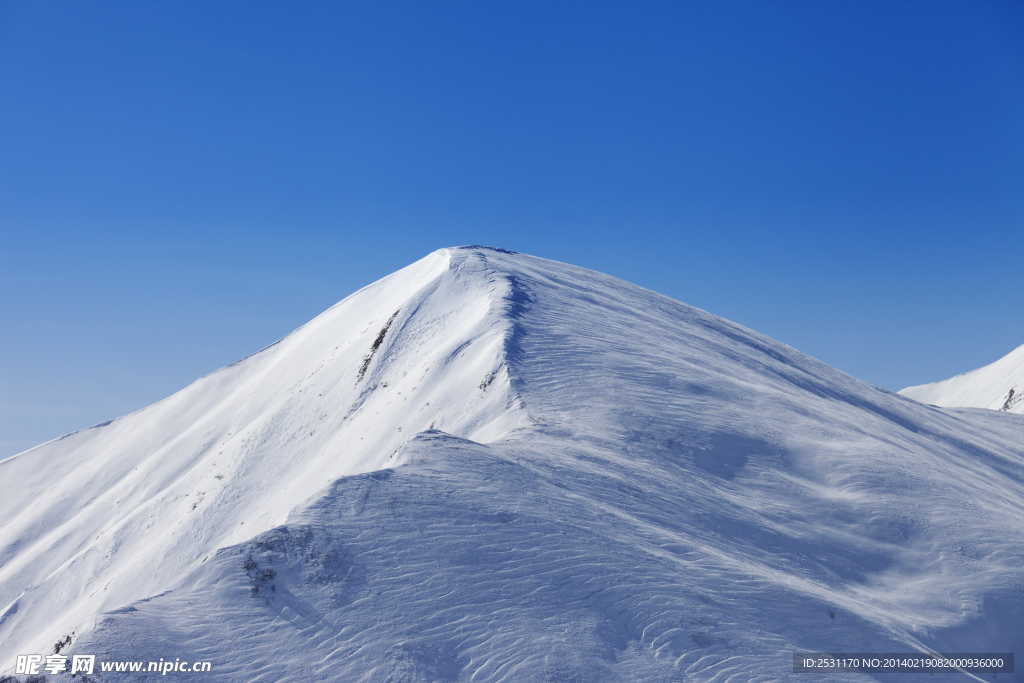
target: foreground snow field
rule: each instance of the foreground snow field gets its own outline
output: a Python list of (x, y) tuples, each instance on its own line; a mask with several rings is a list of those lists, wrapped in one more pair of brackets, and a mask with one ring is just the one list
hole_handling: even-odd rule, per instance
[(92, 653), (103, 659), (212, 661), (212, 673), (173, 675), (213, 681), (640, 681), (865, 680), (865, 674), (792, 674), (792, 652), (1024, 652), (1024, 416), (980, 409), (939, 409), (875, 388), (753, 331), (609, 276), (533, 257), (480, 247), (443, 249), (349, 297), (285, 339), (137, 413), (55, 440), (0, 463), (0, 675), (13, 672), (16, 654), (53, 652), (55, 642), (73, 634), (67, 653)]
[(1024, 344), (1002, 358), (987, 366), (938, 382), (905, 388), (898, 393), (924, 403), (947, 407), (975, 407), (1024, 414)]

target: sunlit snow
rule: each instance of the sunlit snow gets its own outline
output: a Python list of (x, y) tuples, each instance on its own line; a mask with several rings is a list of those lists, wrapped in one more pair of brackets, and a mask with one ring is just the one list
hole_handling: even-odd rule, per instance
[(899, 393), (924, 403), (948, 407), (975, 407), (1024, 414), (1024, 344), (1002, 358), (987, 366), (942, 381), (902, 389)]

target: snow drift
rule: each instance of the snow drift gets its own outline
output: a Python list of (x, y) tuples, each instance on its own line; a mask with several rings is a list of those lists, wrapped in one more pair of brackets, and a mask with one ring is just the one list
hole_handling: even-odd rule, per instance
[(865, 384), (773, 340), (705, 312), (593, 271), (495, 249), (465, 247), (441, 250), (351, 296), (276, 344), (132, 415), (67, 436), (0, 462), (0, 668), (13, 669), (15, 654), (48, 653), (71, 636), (67, 652), (124, 660), (186, 659), (214, 662), (208, 681), (432, 681), (773, 680), (790, 678), (792, 651), (893, 652), (1024, 652), (1024, 418), (1003, 412), (936, 409)]
[(941, 381), (902, 389), (900, 394), (924, 403), (947, 407), (976, 407), (1024, 414), (1024, 344), (1002, 358), (987, 366)]

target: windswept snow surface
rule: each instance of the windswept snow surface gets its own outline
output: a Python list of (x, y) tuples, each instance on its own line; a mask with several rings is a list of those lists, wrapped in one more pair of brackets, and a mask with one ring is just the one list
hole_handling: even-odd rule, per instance
[[(495, 249), (467, 247), (441, 250), (351, 296), (276, 344), (140, 412), (51, 442), (0, 463), (0, 674), (13, 670), (16, 654), (52, 652), (56, 641), (74, 633), (68, 653), (95, 653), (100, 661), (178, 659), (212, 662), (211, 681), (744, 681), (792, 679), (792, 652), (1024, 652), (1024, 418), (1003, 412), (935, 409), (860, 382), (771, 339), (689, 306), (593, 271)], [(831, 674), (814, 679), (863, 681), (863, 675)]]
[(990, 365), (938, 382), (905, 388), (898, 393), (920, 402), (945, 407), (975, 407), (1024, 414), (1024, 344)]

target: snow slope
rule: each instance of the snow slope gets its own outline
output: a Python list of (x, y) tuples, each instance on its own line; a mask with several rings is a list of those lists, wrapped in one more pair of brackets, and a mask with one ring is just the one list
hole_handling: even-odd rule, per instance
[(1024, 418), (1000, 412), (934, 409), (866, 384), (750, 330), (609, 276), (537, 258), (479, 247), (443, 249), (358, 292), (281, 341), (138, 413), (53, 441), (0, 463), (6, 494), (0, 503), (0, 674), (13, 666), (15, 654), (52, 652), (55, 641), (73, 633), (70, 651), (111, 659), (212, 661), (216, 681), (397, 681), (804, 680), (790, 672), (792, 651), (1024, 652)]
[(938, 382), (905, 388), (898, 393), (921, 402), (938, 406), (955, 407), (975, 407), (1024, 414), (1024, 349), (1023, 345), (1002, 358), (987, 366)]

